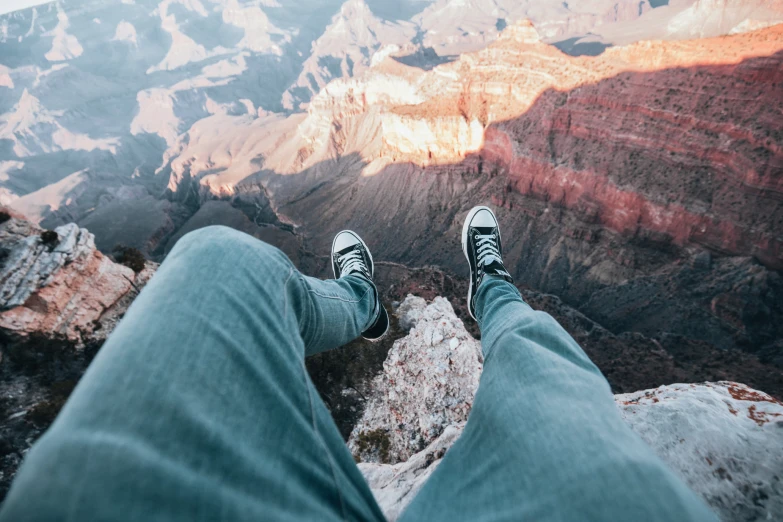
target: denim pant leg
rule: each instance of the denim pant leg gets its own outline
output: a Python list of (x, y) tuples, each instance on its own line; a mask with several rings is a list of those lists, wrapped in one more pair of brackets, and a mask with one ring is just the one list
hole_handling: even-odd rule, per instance
[(716, 517), (622, 420), (605, 378), (569, 334), (548, 314), (531, 310), (514, 286), (500, 279), (490, 278), (480, 286), (477, 297), (477, 315), (480, 319), (485, 365), (475, 402), (464, 431), (403, 516), (402, 520), (561, 521), (717, 521)]
[(303, 356), (341, 345), (358, 336), (372, 319), (374, 300), (372, 285), (356, 277), (324, 282), (302, 276), (279, 250), (241, 233), (222, 227), (209, 227), (183, 237), (97, 355), (53, 426), (31, 449), (0, 512), (2, 522), (45, 521), (143, 521), (380, 520), (384, 518), (305, 370)]

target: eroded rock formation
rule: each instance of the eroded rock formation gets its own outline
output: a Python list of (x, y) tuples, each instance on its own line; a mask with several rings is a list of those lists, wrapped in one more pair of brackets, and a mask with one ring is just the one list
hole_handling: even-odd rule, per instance
[[(372, 384), (376, 393), (367, 404), (364, 415), (353, 431), (348, 443), (353, 452), (365, 460), (369, 458), (392, 463), (408, 460), (415, 453), (428, 446), (441, 435), (444, 427), (467, 420), (482, 368), (483, 358), (479, 343), (470, 336), (446, 299), (438, 297), (428, 307), (422, 298), (409, 298), (400, 306), (403, 310), (403, 323), (408, 324), (415, 321), (416, 325), (406, 337), (396, 342), (384, 363), (383, 371)], [(373, 432), (395, 426), (404, 428), (384, 431), (384, 441), (388, 441), (388, 446), (380, 450), (368, 441)], [(367, 451), (372, 446), (372, 452), (381, 451), (377, 456)]]
[(17, 217), (9, 217), (0, 227), (0, 242), (3, 254), (0, 276), (0, 326), (5, 334), (24, 338), (44, 334), (48, 336), (59, 336), (71, 342), (82, 343), (92, 334), (98, 321), (110, 307), (131, 290), (136, 276), (130, 268), (115, 263), (96, 250), (93, 235), (74, 224), (64, 225), (52, 231), (44, 231), (31, 223)]
[[(617, 333), (636, 330), (651, 336), (666, 332), (728, 348), (743, 348), (776, 362), (780, 357), (781, 280), (783, 135), (779, 117), (783, 66), (783, 26), (719, 39), (667, 42), (646, 42), (608, 50), (599, 57), (569, 57), (538, 41), (530, 23), (509, 26), (495, 44), (426, 72), (408, 67), (389, 57), (358, 78), (330, 84), (283, 146), (266, 156), (268, 170), (236, 187), (236, 200), (261, 200), (250, 188), (261, 185), (277, 211), (295, 224), (313, 252), (328, 251), (332, 231), (351, 227), (367, 238), (378, 257), (416, 266), (437, 265), (459, 274), (464, 270), (458, 239), (463, 217), (474, 204), (492, 203), (502, 224), (509, 268), (519, 283), (560, 297)], [(405, 85), (405, 98), (375, 96), (382, 85)]]

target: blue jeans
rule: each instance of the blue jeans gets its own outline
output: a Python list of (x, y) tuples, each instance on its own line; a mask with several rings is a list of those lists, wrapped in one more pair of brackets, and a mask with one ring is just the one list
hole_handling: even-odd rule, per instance
[[(369, 282), (353, 276), (334, 281), (322, 281), (301, 275), (280, 251), (249, 236), (223, 227), (208, 227), (182, 238), (101, 350), (53, 425), (30, 451), (0, 512), (0, 521), (133, 521), (384, 520), (381, 512), (305, 369), (304, 356), (337, 347), (357, 337), (372, 322), (373, 292)], [(549, 315), (531, 310), (511, 284), (490, 279), (480, 287), (477, 302), (487, 363), (467, 428), (404, 515), (402, 520), (717, 520), (707, 508), (622, 422), (605, 379), (570, 336)]]

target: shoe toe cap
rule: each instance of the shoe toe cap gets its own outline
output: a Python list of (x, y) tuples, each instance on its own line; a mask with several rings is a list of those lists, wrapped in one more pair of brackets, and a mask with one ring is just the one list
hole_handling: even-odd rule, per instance
[(470, 226), (475, 227), (487, 228), (488, 227), (497, 227), (498, 225), (496, 220), (492, 212), (486, 209), (480, 209), (473, 217), (470, 222)]
[(335, 237), (333, 245), (333, 252), (340, 252), (361, 242), (358, 236), (354, 233), (350, 231), (342, 231)]

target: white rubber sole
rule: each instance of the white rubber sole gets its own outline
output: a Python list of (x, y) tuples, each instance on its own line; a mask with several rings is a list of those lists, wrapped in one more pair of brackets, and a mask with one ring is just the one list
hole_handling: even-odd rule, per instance
[[(464, 222), (461, 238), (463, 253), (470, 264), (470, 262), (467, 250), (467, 237), (470, 223), (477, 213), (481, 210), (488, 210), (497, 224), (498, 221), (493, 211), (489, 207), (483, 206), (475, 206), (468, 214)], [(473, 277), (470, 277), (468, 297), (468, 312), (473, 319), (478, 321), (471, 311), (470, 304), (472, 300), (473, 292)], [(498, 239), (502, 242), (499, 225), (498, 223)]]
[(331, 261), (333, 272), (333, 277), (337, 279), (334, 263), (334, 248), (335, 242), (338, 236), (343, 233), (348, 233), (354, 236), (360, 242), (367, 252), (370, 260), (371, 266), (371, 275), (374, 279), (374, 261), (370, 250), (360, 236), (354, 232), (350, 230), (343, 230), (335, 235), (332, 245), (331, 251), (332, 257)]

